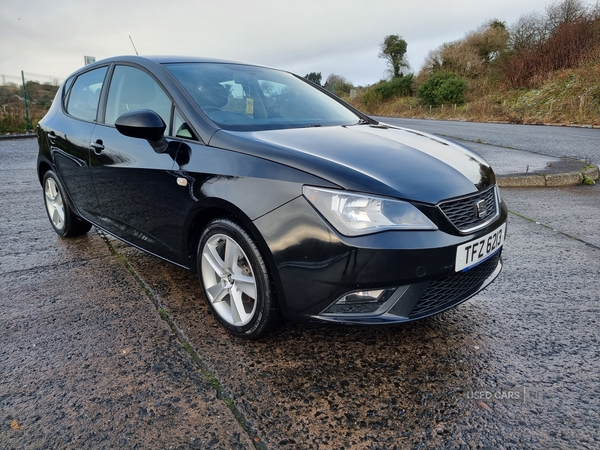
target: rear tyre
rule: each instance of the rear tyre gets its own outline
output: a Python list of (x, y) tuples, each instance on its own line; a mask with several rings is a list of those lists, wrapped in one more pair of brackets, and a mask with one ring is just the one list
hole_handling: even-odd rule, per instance
[(204, 296), (218, 321), (233, 335), (249, 339), (256, 339), (272, 331), (280, 320), (271, 279), (260, 251), (248, 233), (241, 226), (229, 219), (221, 218), (209, 223), (202, 234), (199, 243), (197, 255), (197, 265)]
[(58, 235), (65, 237), (73, 237), (87, 233), (91, 228), (91, 224), (74, 214), (66, 198), (64, 188), (54, 172), (50, 170), (45, 174), (43, 179), (44, 201), (47, 214), (51, 224)]

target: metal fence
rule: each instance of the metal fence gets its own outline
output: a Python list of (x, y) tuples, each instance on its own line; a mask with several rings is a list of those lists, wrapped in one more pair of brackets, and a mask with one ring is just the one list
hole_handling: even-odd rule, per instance
[(50, 106), (57, 90), (64, 79), (50, 75), (45, 75), (26, 72), (22, 72), (20, 76), (0, 74), (0, 132), (7, 133), (31, 130), (46, 112)]
[(42, 84), (56, 86), (58, 87), (64, 80), (64, 78), (48, 75), (39, 74), (27, 72), (23, 72), (23, 76), (19, 75), (12, 75), (0, 74), (0, 86), (15, 85), (22, 86), (22, 78), (24, 77), (26, 83), (30, 81)]

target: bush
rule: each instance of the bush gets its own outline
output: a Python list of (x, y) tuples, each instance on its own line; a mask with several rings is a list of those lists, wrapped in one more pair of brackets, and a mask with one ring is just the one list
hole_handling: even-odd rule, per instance
[(339, 97), (344, 96), (349, 96), (351, 91), (354, 87), (352, 83), (342, 76), (334, 74), (330, 74), (327, 79), (323, 87), (332, 93)]
[(600, 48), (600, 18), (593, 17), (589, 18), (580, 18), (559, 26), (553, 35), (544, 41), (532, 47), (517, 51), (503, 62), (502, 68), (505, 79), (510, 87), (515, 88), (525, 87), (530, 88), (541, 82), (551, 73), (555, 71), (577, 67), (589, 54), (595, 48)]
[(466, 83), (465, 79), (453, 73), (444, 71), (436, 72), (420, 86), (417, 92), (417, 97), (419, 97), (424, 104), (432, 105), (451, 104), (460, 104), (464, 103), (464, 97), (466, 89)]
[(394, 78), (390, 81), (381, 81), (367, 90), (363, 97), (363, 101), (367, 106), (371, 106), (384, 100), (386, 100), (394, 96), (408, 96), (412, 94), (412, 89), (414, 78), (413, 73), (408, 75)]

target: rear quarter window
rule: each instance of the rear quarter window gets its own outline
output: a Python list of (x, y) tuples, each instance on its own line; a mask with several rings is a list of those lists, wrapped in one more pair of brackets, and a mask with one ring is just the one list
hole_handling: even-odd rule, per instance
[(102, 67), (82, 74), (78, 76), (72, 85), (69, 91), (65, 106), (66, 112), (70, 115), (79, 119), (90, 121), (96, 121), (100, 96), (105, 77), (107, 71), (107, 67)]

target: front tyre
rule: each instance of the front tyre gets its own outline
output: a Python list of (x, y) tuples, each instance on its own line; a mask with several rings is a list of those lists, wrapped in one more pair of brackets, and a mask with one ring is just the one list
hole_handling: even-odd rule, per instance
[(273, 291), (271, 279), (262, 256), (249, 234), (237, 223), (225, 218), (220, 218), (209, 223), (202, 234), (199, 243), (197, 255), (197, 264), (200, 281), (206, 300), (217, 319), (231, 334), (248, 339), (256, 339), (273, 330), (279, 319), (275, 296)]
[(74, 214), (65, 196), (64, 188), (54, 172), (50, 170), (45, 173), (43, 180), (44, 201), (47, 214), (51, 224), (58, 235), (65, 237), (73, 237), (87, 233), (91, 228), (91, 224)]

